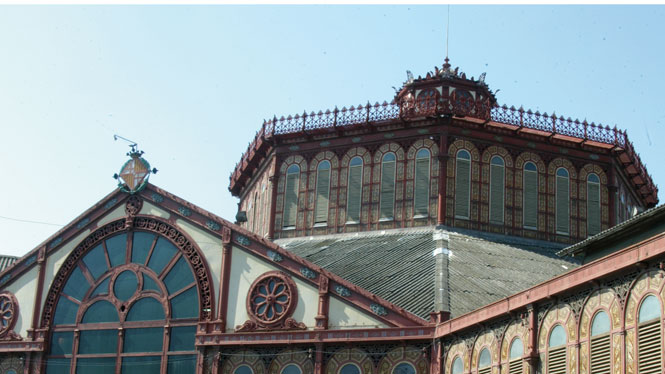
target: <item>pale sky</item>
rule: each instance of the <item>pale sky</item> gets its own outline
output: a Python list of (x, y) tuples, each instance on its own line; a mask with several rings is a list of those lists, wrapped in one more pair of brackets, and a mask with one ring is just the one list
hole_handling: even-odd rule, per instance
[[(112, 140), (115, 133), (138, 142), (147, 160), (159, 170), (150, 182), (231, 221), (237, 211), (237, 200), (228, 193), (228, 176), (265, 118), (389, 100), (406, 79), (406, 69), (423, 76), (445, 59), (447, 5), (414, 6), (275, 6), (183, 5), (105, 6), (8, 6), (0, 6), (0, 173), (3, 182), (0, 191), (0, 236), (4, 238), (0, 254), (23, 255), (117, 187), (113, 176), (127, 159), (128, 143)], [(665, 6), (469, 6), (451, 5), (449, 51), (451, 64), (472, 77), (487, 71), (486, 81), (500, 103), (625, 128), (657, 184), (665, 187), (663, 77), (665, 54)], [(52, 223), (56, 225), (22, 222), (17, 220)]]

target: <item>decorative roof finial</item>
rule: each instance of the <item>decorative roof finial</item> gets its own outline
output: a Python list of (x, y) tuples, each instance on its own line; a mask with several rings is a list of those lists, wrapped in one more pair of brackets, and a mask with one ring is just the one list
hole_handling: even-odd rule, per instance
[(451, 65), (449, 63), (449, 58), (446, 56), (445, 60), (444, 58), (445, 63), (443, 65), (444, 70), (446, 70), (450, 69)]
[(118, 135), (114, 135), (114, 140), (122, 139), (130, 143), (131, 150), (126, 155), (130, 156), (130, 160), (126, 161), (122, 166), (119, 174), (114, 174), (114, 178), (118, 180), (118, 187), (124, 192), (132, 194), (140, 191), (144, 188), (148, 181), (150, 174), (156, 174), (158, 170), (156, 168), (150, 169), (150, 165), (146, 160), (141, 157), (144, 152), (139, 150), (137, 143)]

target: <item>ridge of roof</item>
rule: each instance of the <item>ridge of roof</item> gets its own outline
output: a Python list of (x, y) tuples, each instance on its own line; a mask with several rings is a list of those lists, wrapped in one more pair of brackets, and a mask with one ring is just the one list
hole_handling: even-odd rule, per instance
[(579, 252), (587, 247), (603, 240), (621, 234), (626, 228), (637, 224), (640, 222), (647, 221), (653, 218), (656, 218), (661, 215), (665, 215), (665, 204), (661, 204), (661, 205), (651, 208), (633, 217), (599, 233), (583, 240), (577, 243), (567, 247), (558, 252), (557, 255), (562, 256), (569, 256)]

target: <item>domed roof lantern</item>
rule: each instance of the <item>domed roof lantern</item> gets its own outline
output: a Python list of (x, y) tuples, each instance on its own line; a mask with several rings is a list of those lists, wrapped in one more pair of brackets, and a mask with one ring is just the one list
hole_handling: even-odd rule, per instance
[(410, 71), (407, 71), (407, 80), (396, 96), (395, 101), (400, 105), (403, 118), (413, 120), (425, 117), (452, 116), (463, 117), (467, 116), (489, 120), (491, 108), (496, 104), (496, 98), (485, 82), (485, 73), (481, 74), (477, 80), (472, 77), (469, 79), (464, 72), (460, 72), (458, 67), (452, 69), (447, 56), (441, 69), (436, 66), (434, 72), (428, 72), (425, 77), (414, 78)]

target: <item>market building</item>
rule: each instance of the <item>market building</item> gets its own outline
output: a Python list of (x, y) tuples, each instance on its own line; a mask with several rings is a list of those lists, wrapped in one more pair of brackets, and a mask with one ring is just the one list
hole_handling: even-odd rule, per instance
[(411, 374), (442, 373), (663, 373), (665, 210), (658, 206), (657, 189), (623, 130), (500, 105), (483, 77), (469, 79), (446, 63), (418, 79), (410, 75), (392, 101), (266, 120), (231, 175), (229, 191), (241, 200), (234, 224), (147, 182), (152, 169), (135, 148), (118, 175), (120, 186), (43, 243), (0, 273), (0, 373), (46, 373)]

